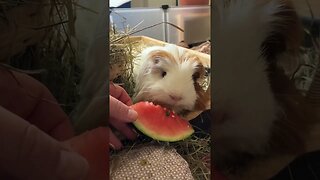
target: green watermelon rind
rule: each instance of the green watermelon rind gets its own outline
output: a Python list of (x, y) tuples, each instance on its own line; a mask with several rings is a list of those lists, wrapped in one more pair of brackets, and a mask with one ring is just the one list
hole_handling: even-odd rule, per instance
[(191, 130), (185, 131), (186, 132), (180, 134), (176, 136), (169, 136), (163, 135), (156, 133), (151, 130), (150, 130), (143, 125), (144, 124), (139, 123), (139, 122), (138, 118), (134, 123), (133, 121), (134, 126), (140, 131), (144, 134), (156, 140), (162, 141), (171, 142), (181, 141), (186, 139), (191, 136), (194, 132), (194, 129), (192, 128), (189, 129)]

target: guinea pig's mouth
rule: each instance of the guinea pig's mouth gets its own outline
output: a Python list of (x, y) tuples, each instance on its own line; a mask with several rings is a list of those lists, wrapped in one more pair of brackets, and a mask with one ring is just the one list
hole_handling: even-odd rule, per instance
[(171, 104), (166, 102), (156, 101), (157, 100), (151, 102), (155, 103), (153, 104), (159, 105), (168, 109), (172, 111), (173, 111), (178, 114), (180, 112), (176, 112), (175, 106), (176, 108), (175, 104)]
[(173, 109), (174, 106), (170, 104), (158, 101), (152, 101), (155, 105), (159, 105), (166, 108), (170, 110), (174, 110)]
[(187, 111), (184, 109), (176, 106), (176, 103), (172, 103), (172, 104), (164, 102), (156, 101), (152, 101), (155, 105), (159, 105), (166, 108), (167, 109), (173, 111), (179, 115), (181, 115), (181, 112)]

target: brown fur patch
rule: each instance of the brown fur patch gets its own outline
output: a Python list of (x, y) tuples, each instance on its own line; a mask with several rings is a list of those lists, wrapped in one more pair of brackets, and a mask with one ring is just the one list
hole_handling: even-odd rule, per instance
[(280, 24), (274, 24), (274, 31), (271, 36), (268, 37), (263, 44), (264, 51), (264, 55), (269, 63), (269, 67), (268, 71), (271, 87), (276, 99), (282, 110), (279, 115), (279, 117), (275, 122), (272, 131), (272, 135), (270, 141), (270, 148), (273, 152), (284, 153), (301, 153), (305, 151), (305, 146), (306, 138), (314, 122), (314, 118), (303, 96), (296, 88), (293, 82), (285, 75), (284, 71), (277, 66), (277, 61), (283, 61), (286, 59), (278, 59), (278, 55), (285, 53), (290, 53), (293, 55), (298, 54), (300, 45), (302, 40), (302, 26), (291, 1), (287, 0), (280, 0), (278, 1), (284, 4), (282, 12), (275, 14), (283, 20)]
[(205, 69), (198, 56), (197, 56), (187, 52), (183, 54), (180, 59), (180, 63), (183, 63), (181, 62), (186, 61), (197, 62), (198, 64), (193, 75), (197, 76), (197, 77), (194, 82), (195, 89), (198, 96), (197, 100), (196, 101), (194, 110), (196, 111), (200, 110), (204, 110), (206, 109), (206, 105), (210, 98), (208, 95), (208, 92), (204, 91), (197, 81), (199, 79), (204, 78), (205, 73)]
[(285, 77), (284, 72), (279, 69), (271, 74), (272, 85), (275, 97), (283, 110), (283, 114), (280, 114), (279, 118), (275, 123), (273, 127), (272, 134), (270, 141), (270, 147), (273, 151), (283, 153), (301, 153), (305, 151), (305, 144), (306, 138), (310, 131), (310, 129), (316, 122), (312, 110), (306, 102), (304, 97), (301, 94), (295, 87), (294, 83), (286, 76)]
[(194, 110), (196, 111), (200, 110), (204, 110), (206, 109), (206, 105), (207, 103), (210, 99), (210, 98), (207, 93), (207, 92), (203, 90), (201, 86), (197, 83), (195, 83), (195, 89), (197, 93), (198, 97), (196, 101)]
[(276, 65), (276, 58), (280, 53), (288, 52), (296, 54), (299, 52), (299, 48), (301, 44), (303, 36), (303, 32), (302, 25), (293, 5), (291, 1), (287, 0), (277, 0), (284, 5), (279, 13), (274, 14), (281, 19), (281, 22), (277, 21), (276, 23), (272, 24), (272, 29), (274, 29), (271, 35), (264, 41), (262, 45), (262, 49), (264, 49), (264, 55), (269, 63), (271, 63), (273, 69)]
[(197, 63), (201, 64), (200, 58), (198, 56), (191, 54), (188, 52), (184, 52), (181, 56), (179, 60), (179, 63), (181, 63), (185, 61), (197, 62)]
[(272, 136), (270, 140), (270, 147), (273, 151), (285, 153), (299, 153), (305, 151), (305, 138), (309, 131), (310, 124), (312, 124), (313, 119), (310, 115), (304, 98), (296, 88), (294, 84), (284, 73), (285, 72), (277, 67), (277, 61), (282, 61), (285, 59), (278, 59), (278, 55), (285, 53), (297, 54), (302, 40), (302, 27), (297, 14), (291, 1), (287, 0), (280, 0), (278, 1), (283, 4), (282, 10), (275, 15), (283, 21), (273, 25), (274, 32), (264, 41), (262, 47), (264, 50), (264, 54), (269, 64), (269, 68), (268, 70), (271, 87), (276, 99), (282, 110), (279, 115), (279, 119), (275, 123), (272, 130)]

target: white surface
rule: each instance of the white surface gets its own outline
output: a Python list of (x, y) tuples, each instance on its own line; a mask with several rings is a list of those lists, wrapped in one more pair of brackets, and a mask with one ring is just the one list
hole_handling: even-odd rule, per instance
[(179, 43), (182, 39), (189, 44), (201, 42), (205, 41), (210, 39), (210, 29), (211, 31), (210, 24), (210, 6), (193, 6), (189, 7), (169, 8), (167, 15), (167, 21), (176, 25), (183, 29), (184, 29), (184, 33), (174, 27), (169, 25), (167, 26), (168, 42), (171, 43)]
[(117, 28), (123, 31), (128, 24), (131, 28), (142, 22), (137, 29), (141, 29), (147, 27), (163, 22), (169, 22), (182, 28), (186, 32), (183, 32), (176, 28), (168, 24), (162, 24), (155, 27), (150, 28), (136, 34), (134, 35), (141, 35), (146, 36), (163, 41), (171, 43), (176, 44), (183, 40), (184, 40), (190, 44), (193, 43), (203, 42), (210, 39), (210, 6), (190, 6), (188, 7), (178, 7), (170, 8), (166, 11), (160, 8), (123, 8), (113, 9), (114, 13), (111, 13), (111, 21), (115, 23)]
[(132, 1), (130, 0), (109, 0), (109, 6), (112, 7), (118, 7), (123, 4)]

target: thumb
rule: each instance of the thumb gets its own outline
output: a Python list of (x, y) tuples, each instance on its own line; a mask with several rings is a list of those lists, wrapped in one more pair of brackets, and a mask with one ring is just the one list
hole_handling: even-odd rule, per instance
[(135, 111), (131, 108), (122, 102), (111, 96), (109, 96), (110, 100), (109, 107), (110, 113), (110, 117), (113, 118), (120, 120), (124, 122), (131, 122), (135, 120), (136, 120), (138, 115), (136, 111)]

